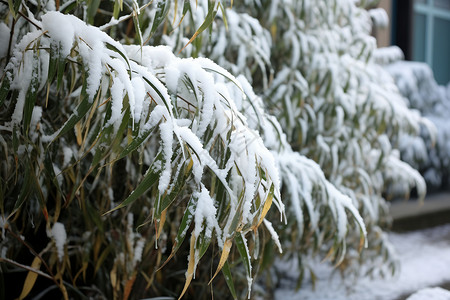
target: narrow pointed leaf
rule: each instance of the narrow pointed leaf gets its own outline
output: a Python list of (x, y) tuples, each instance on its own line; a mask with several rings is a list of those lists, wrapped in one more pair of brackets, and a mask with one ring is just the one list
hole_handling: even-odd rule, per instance
[(216, 271), (212, 278), (211, 279), (208, 284), (210, 284), (219, 272), (224, 266), (224, 265), (227, 261), (231, 248), (232, 244), (232, 240), (230, 239), (224, 243), (224, 244), (221, 257)]
[[(23, 286), (22, 291), (19, 297), (20, 300), (24, 299), (30, 292), (32, 289), (35, 283), (38, 276), (38, 274), (34, 272), (30, 271), (29, 271), (25, 279), (25, 281)], [(39, 270), (41, 263), (41, 261), (39, 257), (35, 257), (31, 265), (31, 268), (38, 270)]]
[(223, 264), (222, 272), (224, 276), (226, 282), (232, 296), (234, 300), (238, 299), (235, 289), (234, 285), (230, 268), (228, 261), (225, 261), (224, 266)]
[(103, 214), (104, 215), (108, 214), (116, 210), (124, 207), (134, 202), (135, 201), (146, 192), (158, 181), (160, 174), (160, 170), (155, 170), (153, 166), (150, 166), (148, 170), (143, 179), (132, 193), (121, 203), (119, 205)]

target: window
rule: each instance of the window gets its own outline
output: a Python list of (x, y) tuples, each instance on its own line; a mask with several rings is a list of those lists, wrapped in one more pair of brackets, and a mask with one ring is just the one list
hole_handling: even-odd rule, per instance
[(437, 82), (441, 84), (447, 84), (450, 80), (450, 0), (414, 0), (413, 27), (413, 60), (422, 61), (428, 63), (433, 69)]

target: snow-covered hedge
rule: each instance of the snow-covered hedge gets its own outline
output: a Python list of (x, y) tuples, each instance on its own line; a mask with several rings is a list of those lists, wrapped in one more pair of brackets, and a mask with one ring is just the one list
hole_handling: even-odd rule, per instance
[(419, 110), (423, 116), (430, 120), (437, 130), (435, 134), (430, 134), (429, 126), (423, 129), (420, 137), (402, 136), (399, 142), (403, 159), (422, 172), (429, 186), (435, 188), (448, 187), (450, 180), (449, 174), (450, 166), (450, 122), (448, 117), (450, 114), (450, 85), (444, 86), (439, 86), (435, 80), (431, 69), (427, 64), (418, 62), (397, 61), (386, 66), (386, 70), (391, 74), (402, 95), (408, 99), (410, 108)]
[[(381, 52), (376, 50), (375, 39), (371, 37), (372, 21), (380, 19), (380, 11), (367, 11), (361, 7), (372, 7), (373, 3), (365, 1), (356, 6), (353, 1), (281, 1), (242, 2), (234, 5), (233, 9), (224, 11), (213, 25), (213, 33), (208, 39), (189, 46), (189, 52), (209, 57), (235, 74), (244, 74), (262, 100), (265, 107), (276, 119), (292, 149), (304, 157), (302, 169), (306, 169), (311, 159), (318, 163), (328, 182), (335, 190), (348, 196), (359, 210), (365, 221), (369, 236), (369, 248), (364, 250), (366, 259), (377, 256), (382, 252), (393, 269), (396, 265), (387, 253), (391, 247), (379, 232), (389, 221), (387, 202), (384, 197), (394, 183), (401, 193), (408, 194), (410, 189), (416, 186), (421, 197), (425, 195), (426, 185), (419, 173), (401, 160), (396, 144), (400, 136), (407, 135), (413, 137), (419, 134), (421, 124), (426, 122), (417, 111), (411, 111), (389, 75), (380, 65), (379, 61), (392, 61), (400, 53), (393, 51)], [(326, 244), (335, 258), (344, 259), (345, 244), (332, 245), (327, 237), (334, 237), (336, 227), (328, 212), (328, 206), (340, 201), (333, 197), (328, 198), (324, 206), (320, 200), (327, 198), (317, 193), (317, 187), (311, 188), (308, 182), (318, 182), (306, 171), (304, 176), (294, 176), (290, 168), (280, 167), (280, 171), (288, 221), (288, 227), (282, 230), (281, 238), (293, 245), (291, 253), (305, 257), (299, 261), (304, 262), (309, 254), (310, 246), (305, 249), (304, 245), (310, 245), (317, 250)], [(175, 34), (166, 36), (162, 39), (177, 52), (184, 46), (182, 42), (194, 33), (187, 27), (174, 27)], [(359, 248), (359, 230), (350, 230), (346, 240), (355, 248)], [(200, 13), (206, 16), (209, 7), (207, 1), (199, 1)], [(326, 224), (318, 230), (316, 224)], [(315, 200), (310, 201), (310, 193)]]
[[(2, 234), (0, 262), (21, 267), (52, 280), (66, 299), (76, 294), (123, 299), (165, 295), (207, 297), (210, 288), (201, 282), (215, 279), (214, 297), (226, 297), (225, 286), (234, 298), (250, 295), (253, 277), (272, 264), (274, 247), (288, 256), (297, 255), (302, 269), (311, 254), (323, 254), (344, 268), (352, 265), (352, 260), (377, 261), (380, 256), (393, 266), (389, 244), (381, 228), (385, 225), (387, 205), (383, 195), (390, 182), (399, 183), (405, 193), (414, 185), (423, 196), (425, 184), (417, 172), (399, 159), (398, 151), (390, 144), (402, 134), (415, 135), (422, 120), (419, 114), (408, 110), (391, 79), (373, 59), (375, 44), (370, 36), (371, 14), (350, 0), (329, 1), (245, 1), (229, 5), (220, 1), (155, 1), (147, 3), (118, 0), (114, 2), (45, 1), (41, 3), (22, 1), (0, 3), (5, 22), (0, 23), (0, 35), (12, 42), (1, 50), (0, 125), (1, 219)], [(27, 296), (37, 277), (26, 276), (21, 296)], [(23, 245), (34, 250), (31, 262), (17, 255)], [(36, 233), (44, 238), (23, 244)], [(372, 6), (371, 1), (361, 1), (361, 6)], [(241, 267), (245, 272), (232, 272)]]

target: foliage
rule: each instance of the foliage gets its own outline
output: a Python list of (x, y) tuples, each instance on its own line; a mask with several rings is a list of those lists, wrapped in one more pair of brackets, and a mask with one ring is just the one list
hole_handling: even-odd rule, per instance
[[(323, 250), (322, 245), (330, 245), (330, 237), (336, 237), (336, 224), (327, 208), (339, 202), (342, 197), (318, 196), (317, 191), (332, 184), (342, 193), (348, 196), (363, 216), (368, 232), (369, 247), (363, 251), (362, 256), (349, 254), (341, 267), (350, 269), (352, 262), (375, 260), (369, 269), (377, 269), (380, 253), (393, 272), (396, 267), (392, 249), (381, 230), (389, 224), (388, 208), (386, 197), (390, 196), (393, 184), (399, 188), (401, 193), (408, 195), (411, 188), (415, 186), (423, 199), (425, 192), (425, 184), (418, 172), (400, 160), (398, 151), (395, 147), (400, 136), (416, 136), (419, 132), (420, 124), (427, 123), (417, 112), (410, 111), (389, 76), (375, 60), (375, 41), (370, 35), (372, 13), (356, 6), (353, 1), (265, 1), (257, 2), (245, 1), (236, 5), (233, 10), (228, 10), (214, 23), (217, 27), (207, 42), (194, 45), (190, 53), (205, 55), (236, 74), (244, 74), (285, 133), (287, 140), (293, 149), (318, 163), (331, 184), (319, 181), (307, 167), (312, 164), (305, 158), (297, 164), (282, 151), (271, 148), (279, 162), (289, 227), (280, 230), (282, 244), (296, 245), (287, 252), (298, 256), (301, 264), (306, 261), (311, 249)], [(189, 36), (189, 27), (173, 28), (177, 34), (166, 37), (167, 43), (177, 51), (180, 37)], [(326, 251), (336, 258), (344, 259), (346, 251), (345, 244), (335, 244)], [(358, 229), (346, 237), (352, 249), (357, 249), (360, 242)], [(364, 2), (361, 6), (372, 7), (374, 3)], [(311, 203), (310, 194), (315, 198)], [(313, 189), (311, 183), (318, 184)]]
[[(283, 213), (279, 192), (279, 178), (271, 154), (263, 145), (257, 132), (248, 128), (245, 118), (236, 109), (225, 82), (216, 80), (214, 76), (227, 76), (226, 80), (239, 87), (234, 78), (216, 65), (204, 60), (177, 59), (167, 48), (144, 46), (123, 46), (95, 27), (87, 25), (76, 17), (50, 11), (31, 23), (24, 22), (25, 34), (16, 45), (3, 75), (2, 155), (5, 159), (2, 164), (2, 210), (10, 234), (25, 234), (33, 224), (18, 227), (18, 219), (26, 220), (30, 215), (48, 231), (49, 245), (37, 256), (50, 260), (47, 271), (66, 295), (66, 280), (78, 286), (77, 279), (88, 284), (85, 273), (92, 264), (95, 286), (110, 286), (97, 280), (110, 280), (111, 286), (102, 290), (105, 297), (127, 297), (140, 271), (151, 273), (139, 279), (151, 286), (155, 269), (159, 266), (169, 238), (175, 234), (169, 259), (177, 252), (186, 236), (190, 233), (189, 260), (184, 294), (199, 262), (213, 240), (224, 253), (217, 270), (224, 266), (233, 240), (237, 238), (241, 260), (247, 263), (249, 285), (252, 277), (246, 238), (249, 232), (255, 235), (273, 201)], [(54, 228), (60, 228), (64, 235), (69, 232), (68, 239), (51, 233)], [(168, 232), (163, 235), (166, 218), (171, 220)], [(5, 245), (5, 249), (11, 256), (15, 248)], [(139, 207), (124, 209), (138, 200)], [(60, 249), (67, 244), (67, 255)], [(139, 225), (143, 228), (137, 232), (132, 229)], [(34, 19), (30, 12), (26, 19)], [(21, 9), (28, 10), (24, 2)]]
[[(87, 1), (55, 2), (14, 1), (0, 3), (2, 19), (0, 35), (10, 38), (8, 49), (0, 49), (0, 61), (4, 66), (0, 90), (1, 172), (0, 190), (2, 271), (11, 274), (18, 267), (30, 272), (20, 279), (23, 299), (41, 277), (51, 281), (41, 292), (44, 296), (58, 288), (64, 297), (139, 298), (164, 295), (206, 297), (214, 291), (214, 296), (240, 298), (250, 294), (253, 278), (273, 263), (274, 245), (289, 256), (297, 255), (302, 263), (312, 254), (324, 254), (343, 268), (351, 266), (351, 259), (377, 262), (380, 255), (390, 262), (389, 245), (380, 227), (384, 225), (387, 206), (383, 196), (390, 181), (405, 183), (407, 189), (416, 184), (422, 189), (422, 177), (400, 160), (390, 141), (396, 141), (400, 133), (417, 131), (421, 117), (410, 112), (390, 81), (378, 75), (382, 70), (371, 59), (375, 44), (369, 36), (370, 20), (368, 13), (351, 2), (268, 1), (229, 3), (218, 1)], [(369, 247), (358, 255), (346, 248), (362, 250), (367, 235)], [(269, 210), (273, 203), (279, 211)], [(29, 248), (32, 255), (22, 255)]]
[(403, 159), (419, 170), (423, 174), (428, 186), (436, 189), (443, 188), (447, 188), (449, 183), (449, 175), (448, 171), (450, 167), (449, 148), (448, 140), (450, 135), (447, 116), (450, 109), (449, 103), (450, 95), (450, 90), (448, 86), (439, 86), (435, 80), (432, 71), (429, 66), (423, 63), (400, 61), (398, 60), (386, 65), (386, 69), (390, 73), (403, 96), (408, 99), (409, 108), (416, 109), (431, 121), (431, 126), (435, 125), (437, 133), (431, 134), (426, 128), (422, 128), (420, 136), (416, 137), (406, 136), (402, 136), (399, 142), (402, 156)]

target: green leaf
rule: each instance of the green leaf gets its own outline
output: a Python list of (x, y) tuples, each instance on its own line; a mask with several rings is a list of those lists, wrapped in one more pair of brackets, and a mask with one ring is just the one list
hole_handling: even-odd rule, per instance
[(30, 168), (29, 164), (25, 164), (25, 171), (24, 178), (21, 191), (17, 200), (14, 206), (13, 212), (9, 215), (12, 215), (22, 206), (25, 201), (29, 196), (31, 192), (31, 187), (33, 186), (31, 174), (32, 170)]
[(155, 170), (155, 168), (152, 164), (149, 168), (144, 176), (144, 178), (139, 184), (133, 192), (121, 203), (119, 205), (103, 214), (104, 215), (108, 214), (116, 210), (124, 207), (134, 202), (135, 201), (152, 187), (159, 179), (160, 174), (161, 170)]
[[(129, 120), (131, 115), (130, 112), (130, 108), (128, 104), (127, 107), (123, 115), (121, 123), (112, 141), (110, 141), (111, 149), (115, 152), (119, 152), (118, 147), (119, 149), (120, 144), (123, 140), (124, 134), (126, 133), (128, 126)], [(112, 129), (113, 125), (111, 125)]]
[(17, 18), (17, 14), (20, 8), (20, 6), (22, 2), (21, 0), (14, 0), (14, 3), (13, 0), (8, 0), (9, 9), (15, 19)]
[(44, 214), (46, 221), (48, 218), (48, 213), (45, 201), (45, 198), (43, 194), (39, 180), (34, 171), (32, 171), (30, 172), (31, 176), (31, 181), (33, 189), (36, 195), (37, 195), (38, 201), (42, 211)]
[(228, 30), (228, 24), (226, 14), (226, 12), (221, 2), (218, 3), (220, 4), (218, 4), (221, 10), (222, 14), (222, 16), (224, 24), (226, 30)]
[[(36, 102), (39, 83), (38, 69), (38, 65), (37, 63), (33, 66), (31, 83), (25, 98), (25, 102), (24, 107), (23, 116), (24, 134), (27, 135), (28, 134), (32, 116), (32, 113)], [(35, 53), (34, 62), (37, 62), (39, 59)]]
[(162, 94), (156, 87), (153, 83), (144, 76), (142, 77), (144, 80), (144, 81), (148, 83), (151, 87), (158, 95), (163, 102), (169, 112), (171, 112), (171, 111), (170, 107), (165, 98)]
[(208, 13), (207, 14), (204, 21), (194, 34), (189, 41), (180, 51), (181, 52), (182, 51), (201, 33), (211, 25), (217, 13), (218, 4), (217, 6), (214, 4), (212, 5), (209, 3)]
[(237, 248), (241, 258), (244, 264), (245, 269), (248, 277), (251, 277), (251, 267), (250, 256), (248, 252), (248, 249), (244, 241), (244, 239), (241, 232), (237, 232), (235, 238)]
[(135, 35), (135, 40), (134, 42), (142, 47), (143, 40), (142, 36), (142, 32), (141, 32), (139, 20), (138, 15), (134, 14), (133, 17), (133, 22), (136, 34)]
[(182, 242), (183, 242), (193, 218), (195, 210), (197, 203), (197, 199), (192, 196), (191, 197), (186, 208), (182, 219), (179, 228), (177, 235), (175, 239), (175, 243), (178, 245), (177, 249), (178, 249)]
[(59, 90), (63, 81), (63, 77), (65, 72), (65, 58), (61, 57), (58, 52), (57, 68), (58, 66), (57, 73), (57, 90)]
[(9, 92), (10, 86), (10, 82), (8, 76), (4, 76), (0, 89), (0, 107), (1, 107)]
[(178, 229), (177, 235), (174, 242), (171, 253), (164, 263), (163, 264), (159, 269), (163, 268), (170, 260), (178, 250), (181, 246), (188, 232), (188, 230), (191, 224), (194, 217), (195, 209), (197, 201), (193, 196), (191, 196)]
[(231, 273), (230, 268), (228, 261), (227, 260), (222, 268), (222, 272), (223, 274), (228, 287), (233, 298), (234, 299), (238, 299), (237, 296), (234, 285)]
[(83, 99), (82, 99), (81, 103), (77, 106), (76, 110), (69, 118), (63, 126), (58, 132), (56, 137), (55, 140), (69, 131), (73, 129), (77, 122), (79, 122), (86, 114), (92, 106), (94, 102), (95, 101), (89, 101), (89, 97), (86, 92), (86, 85), (83, 85), (82, 91), (81, 94)]
[(128, 57), (121, 51), (115, 46), (114, 45), (107, 42), (105, 44), (108, 49), (113, 51), (117, 53), (124, 59), (127, 64), (128, 68), (128, 73), (131, 79), (131, 68)]
[(65, 14), (67, 14), (73, 11), (78, 5), (78, 1), (70, 1), (66, 3), (70, 3), (69, 5), (65, 4), (66, 6), (62, 12)]
[(122, 3), (124, 3), (118, 0), (115, 0), (115, 2), (113, 12), (113, 16), (116, 20), (117, 19), (119, 18), (119, 14), (121, 10), (122, 12)]
[(206, 237), (205, 232), (205, 230), (204, 229), (197, 240), (197, 249), (199, 249), (199, 251), (198, 260), (199, 260), (203, 257), (207, 250), (209, 246), (211, 241), (211, 237)]
[(171, 2), (172, 1), (159, 1), (156, 10), (155, 16), (150, 32), (150, 36), (152, 36), (156, 31), (156, 30), (159, 26), (164, 20), (168, 14)]
[(53, 79), (56, 74), (57, 67), (59, 62), (59, 54), (58, 47), (54, 44), (52, 43), (50, 46), (50, 55), (48, 71), (47, 81), (50, 85), (53, 81)]
[(92, 25), (94, 25), (94, 18), (97, 13), (101, 0), (88, 0), (87, 15), (88, 23)]
[(54, 171), (53, 164), (52, 160), (50, 156), (51, 150), (47, 148), (45, 152), (44, 163), (44, 173), (57, 189), (59, 194), (63, 197), (64, 197), (64, 193), (63, 193), (56, 177), (56, 175)]
[(17, 14), (19, 12), (20, 6), (22, 2), (22, 0), (14, 0), (14, 12)]
[(158, 219), (161, 214), (161, 212), (170, 206), (183, 189), (188, 178), (190, 173), (185, 174), (187, 173), (185, 171), (187, 166), (186, 165), (186, 161), (184, 161), (182, 166), (177, 178), (175, 182), (175, 186), (174, 186), (169, 194), (165, 196), (163, 196), (160, 202), (160, 205), (158, 205), (158, 210), (155, 215)]
[(133, 139), (131, 143), (125, 147), (116, 159), (120, 159), (126, 156), (130, 153), (137, 149), (138, 147), (142, 145), (142, 144), (155, 129), (159, 123), (157, 125), (147, 129), (143, 130), (140, 135), (134, 138)]

